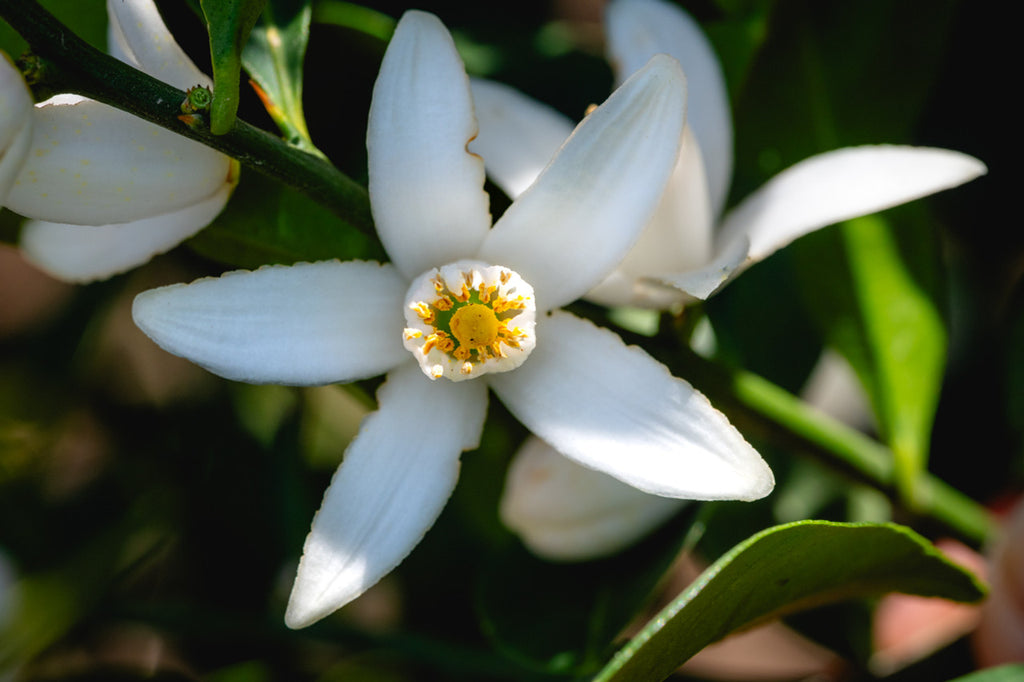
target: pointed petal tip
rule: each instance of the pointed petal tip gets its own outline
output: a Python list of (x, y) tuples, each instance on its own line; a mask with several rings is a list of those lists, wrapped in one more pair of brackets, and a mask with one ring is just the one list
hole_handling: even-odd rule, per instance
[(308, 627), (329, 616), (361, 596), (372, 584), (363, 585), (349, 584), (349, 591), (338, 591), (334, 584), (330, 596), (325, 598), (325, 588), (322, 575), (309, 579), (309, 573), (303, 570), (304, 555), (300, 563), (285, 612), (284, 619), (285, 625), (290, 629), (296, 630)]
[(766, 497), (773, 492), (775, 485), (774, 475), (771, 469), (762, 458), (758, 462), (750, 464), (749, 476), (747, 479), (748, 485), (745, 490), (738, 493), (735, 499), (739, 501), (752, 502)]
[(321, 612), (316, 608), (315, 604), (311, 604), (308, 599), (296, 597), (297, 589), (297, 584), (289, 600), (284, 617), (285, 625), (290, 629), (296, 630), (305, 628), (315, 623), (329, 615), (330, 611)]
[(717, 236), (718, 244), (724, 244), (744, 233), (751, 240), (750, 257), (753, 262), (761, 260), (800, 237), (823, 227), (880, 211), (961, 185), (987, 173), (985, 163), (965, 153), (941, 148), (881, 144), (841, 148), (810, 157), (782, 171), (745, 199), (725, 216)]

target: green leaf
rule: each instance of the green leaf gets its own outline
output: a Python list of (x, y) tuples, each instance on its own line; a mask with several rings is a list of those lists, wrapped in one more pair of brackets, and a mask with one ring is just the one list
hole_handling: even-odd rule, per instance
[(227, 209), (209, 226), (188, 242), (189, 246), (202, 255), (234, 267), (253, 269), (265, 264), (282, 264), (329, 259), (382, 259), (380, 247), (340, 217), (296, 190), (272, 181), (257, 173), (245, 173)]
[(395, 19), (381, 12), (359, 5), (339, 0), (324, 0), (316, 5), (315, 18), (317, 22), (355, 30), (378, 39), (386, 44), (390, 39), (397, 23)]
[(951, 682), (1018, 682), (1024, 679), (1024, 664), (1008, 664), (1001, 666), (982, 670), (949, 681)]
[(853, 220), (826, 234), (814, 235), (799, 247), (806, 302), (823, 326), (827, 340), (849, 360), (868, 393), (884, 437), (895, 455), (895, 482), (905, 502), (913, 508), (916, 483), (927, 462), (932, 426), (946, 360), (946, 334), (944, 322), (932, 295), (939, 257), (935, 234), (929, 225), (902, 225), (896, 231), (884, 217), (872, 216)]
[(241, 52), (252, 28), (268, 0), (200, 0), (208, 28), (214, 79), (214, 96), (210, 112), (210, 127), (213, 134), (224, 134), (230, 130), (235, 121), (239, 100), (239, 79), (241, 68)]
[(318, 153), (310, 138), (304, 115), (302, 99), (303, 83), (303, 64), (308, 41), (311, 12), (311, 0), (269, 0), (263, 12), (261, 20), (254, 28), (241, 56), (243, 65), (259, 87), (259, 94), (267, 111), (290, 143), (312, 153)]
[(596, 682), (660, 681), (704, 647), (737, 630), (788, 613), (846, 599), (876, 595), (892, 591), (971, 602), (981, 599), (985, 591), (972, 574), (950, 562), (931, 544), (907, 528), (892, 524), (846, 524), (816, 521), (803, 521), (771, 528), (749, 538), (724, 555), (629, 642), (595, 678)]
[[(106, 45), (107, 17), (104, 0), (39, 0), (39, 4), (72, 30), (80, 37), (96, 48), (105, 51)], [(29, 48), (20, 35), (4, 21), (0, 19), (0, 49), (6, 52), (13, 61)]]

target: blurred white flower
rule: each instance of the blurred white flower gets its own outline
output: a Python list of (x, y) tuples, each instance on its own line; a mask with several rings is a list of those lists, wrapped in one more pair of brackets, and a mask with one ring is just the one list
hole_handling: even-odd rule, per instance
[[(827, 225), (888, 208), (968, 181), (986, 172), (983, 164), (969, 155), (942, 149), (886, 145), (845, 148), (813, 156), (780, 173), (720, 219), (732, 174), (732, 123), (726, 88), (718, 58), (698, 24), (679, 7), (661, 0), (612, 0), (606, 8), (605, 21), (610, 61), (619, 83), (655, 53), (670, 54), (682, 64), (688, 81), (688, 108), (680, 155), (656, 213), (629, 254), (603, 282), (588, 292), (586, 298), (607, 305), (662, 309), (710, 296), (733, 276), (797, 238)], [(605, 481), (601, 474), (560, 462), (556, 452), (530, 441), (513, 461), (501, 505), (502, 519), (539, 555), (554, 559), (586, 559), (620, 549), (647, 533), (682, 504), (648, 497), (646, 513), (643, 498), (612, 481)], [(481, 131), (470, 147), (484, 158), (489, 175), (513, 199), (529, 185), (567, 137), (572, 127), (567, 117), (505, 85), (474, 78), (472, 85)], [(543, 485), (539, 471), (558, 472), (560, 487)], [(611, 526), (608, 519), (628, 505), (630, 522)], [(536, 473), (523, 477), (526, 468)]]
[(477, 129), (468, 79), (447, 30), (433, 15), (412, 11), (403, 16), (387, 50), (373, 93), (367, 137), (370, 200), (377, 229), (392, 264), (332, 261), (240, 272), (142, 293), (135, 302), (135, 322), (162, 346), (226, 377), (250, 382), (309, 385), (349, 381), (387, 372), (387, 380), (378, 393), (379, 408), (363, 422), (331, 484), (308, 537), (285, 619), (292, 628), (306, 626), (356, 598), (404, 559), (436, 519), (457, 481), (460, 451), (478, 446), (490, 388), (522, 423), (576, 461), (654, 494), (709, 499), (763, 497), (775, 483), (762, 458), (704, 397), (638, 348), (629, 347), (616, 335), (557, 308), (578, 298), (614, 267), (651, 216), (675, 160), (684, 114), (686, 85), (676, 61), (655, 56), (584, 121), (541, 176), (491, 228), (482, 159), (466, 150)]
[[(20, 246), (29, 260), (58, 279), (82, 282), (108, 277), (136, 266), (173, 247), (208, 225), (225, 206), (238, 180), (238, 163), (217, 151), (110, 106), (75, 95), (64, 94), (35, 105), (34, 132), (27, 157), (22, 164), (4, 205), (31, 220), (23, 228)], [(150, 75), (183, 89), (210, 83), (175, 42), (163, 22), (153, 0), (108, 0), (109, 44), (112, 55)]]
[(986, 553), (989, 563), (988, 573), (989, 593), (981, 608), (980, 621), (971, 641), (977, 662), (984, 667), (1024, 661), (1024, 497), (1017, 500), (1003, 518), (999, 536), (992, 547)]
[(19, 71), (11, 62), (6, 53), (0, 52), (0, 207), (4, 204), (7, 194), (28, 154), (30, 144), (32, 137), (32, 119), (33, 103), (31, 95)]

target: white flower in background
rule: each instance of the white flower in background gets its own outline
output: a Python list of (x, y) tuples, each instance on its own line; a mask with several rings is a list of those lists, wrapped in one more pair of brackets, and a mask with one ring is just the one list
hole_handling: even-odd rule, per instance
[[(603, 284), (587, 294), (590, 299), (603, 304), (662, 308), (694, 298), (704, 299), (743, 268), (762, 259), (801, 236), (825, 226), (878, 211), (970, 181), (987, 171), (980, 161), (962, 153), (942, 149), (889, 145), (851, 147), (815, 155), (785, 170), (716, 221), (728, 191), (732, 169), (732, 129), (727, 93), (719, 61), (699, 26), (683, 10), (662, 0), (611, 0), (606, 9), (605, 19), (610, 61), (619, 83), (654, 54), (665, 53), (677, 57), (687, 74), (689, 94), (686, 132), (678, 164), (655, 216), (630, 254)], [(504, 85), (474, 79), (473, 88), (481, 130), (471, 147), (486, 160), (488, 174), (514, 199), (537, 175), (572, 129), (572, 123), (560, 113)]]
[(28, 153), (32, 135), (32, 123), (33, 99), (20, 73), (11, 62), (5, 53), (0, 52), (0, 206), (4, 205), (4, 200)]
[[(28, 259), (57, 278), (83, 282), (108, 277), (136, 266), (173, 247), (208, 225), (225, 206), (238, 180), (238, 163), (224, 154), (110, 106), (75, 95), (58, 95), (34, 107), (34, 134), (29, 152), (4, 205), (31, 220), (23, 228), (20, 246)], [(182, 89), (198, 85), (210, 86), (210, 80), (193, 64), (170, 35), (152, 0), (108, 0), (109, 44), (112, 55), (154, 77)]]
[(522, 423), (576, 461), (653, 494), (710, 499), (763, 497), (775, 484), (768, 466), (706, 398), (638, 348), (628, 346), (616, 335), (557, 308), (578, 298), (611, 271), (651, 216), (674, 162), (685, 109), (685, 82), (676, 61), (657, 56), (588, 116), (537, 180), (491, 228), (482, 159), (466, 150), (477, 129), (468, 80), (448, 32), (432, 14), (405, 13), (387, 50), (373, 93), (367, 133), (369, 192), (376, 226), (391, 264), (335, 261), (263, 268), (145, 292), (135, 300), (135, 322), (160, 345), (223, 376), (251, 382), (308, 385), (350, 381), (388, 372), (378, 395), (379, 408), (363, 422), (327, 492), (307, 540), (286, 615), (290, 627), (307, 626), (359, 596), (410, 553), (436, 519), (457, 481), (460, 451), (477, 447), (491, 389)]
[[(609, 57), (619, 83), (655, 53), (671, 54), (682, 64), (688, 80), (688, 111), (680, 155), (658, 209), (635, 246), (614, 271), (585, 297), (606, 305), (664, 309), (711, 295), (733, 276), (801, 236), (831, 224), (884, 209), (967, 182), (987, 171), (981, 162), (965, 154), (943, 149), (886, 145), (845, 148), (810, 157), (777, 175), (720, 219), (732, 174), (732, 131), (728, 95), (718, 59), (698, 24), (678, 7), (661, 0), (611, 0), (606, 9), (605, 20)], [(543, 444), (531, 443), (512, 465), (501, 506), (504, 521), (538, 554), (557, 559), (584, 559), (618, 549), (643, 535), (671, 513), (671, 503), (648, 497), (649, 511), (641, 514), (644, 499), (622, 485), (617, 495), (599, 473), (560, 462), (556, 452), (542, 453)], [(561, 145), (573, 126), (567, 117), (505, 85), (474, 78), (472, 85), (481, 132), (470, 148), (484, 158), (489, 176), (513, 199), (523, 191)], [(626, 504), (635, 523), (619, 525), (619, 544), (611, 543), (608, 519)], [(546, 498), (555, 488), (543, 486), (544, 476), (556, 476), (579, 494)], [(579, 481), (567, 484), (574, 471)]]
[[(626, 485), (602, 472), (583, 467), (562, 456), (540, 438), (530, 435), (514, 456), (509, 468), (499, 507), (500, 518), (534, 554), (554, 561), (584, 561), (614, 554), (646, 535), (688, 504), (690, 500), (656, 496)], [(822, 413), (855, 428), (866, 430), (872, 428), (873, 420), (867, 398), (853, 370), (842, 356), (826, 349), (810, 374), (801, 393), (802, 400)]]

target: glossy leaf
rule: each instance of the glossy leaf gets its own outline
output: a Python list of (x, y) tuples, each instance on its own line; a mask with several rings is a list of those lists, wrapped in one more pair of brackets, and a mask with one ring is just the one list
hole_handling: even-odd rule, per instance
[(243, 65), (258, 86), (260, 96), (268, 112), (290, 143), (309, 151), (315, 150), (308, 131), (303, 110), (303, 65), (309, 34), (311, 4), (309, 0), (269, 0), (258, 24), (254, 27), (241, 56)]
[(705, 646), (737, 630), (785, 614), (846, 599), (876, 595), (892, 591), (964, 601), (977, 601), (985, 594), (973, 575), (949, 561), (923, 538), (904, 527), (891, 524), (845, 524), (817, 521), (803, 521), (771, 528), (749, 538), (724, 555), (629, 642), (595, 678), (596, 682), (660, 681)]
[(214, 96), (210, 112), (210, 129), (215, 134), (224, 134), (230, 130), (235, 121), (239, 100), (239, 82), (241, 66), (241, 52), (258, 17), (268, 0), (201, 0), (201, 6), (208, 26), (214, 81)]
[(243, 175), (229, 208), (210, 225), (188, 242), (189, 246), (202, 255), (233, 267), (253, 269), (265, 264), (283, 264), (330, 259), (381, 259), (383, 254), (370, 238), (355, 229), (338, 216), (294, 189), (275, 183), (256, 173), (248, 173)]

